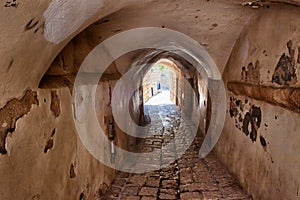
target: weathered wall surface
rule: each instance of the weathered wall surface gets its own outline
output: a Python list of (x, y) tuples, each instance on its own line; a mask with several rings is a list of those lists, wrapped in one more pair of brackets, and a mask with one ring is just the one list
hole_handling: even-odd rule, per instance
[(300, 61), (299, 63), (300, 47), (299, 35), (300, 31), (299, 20), (300, 10), (296, 7), (282, 6), (274, 6), (267, 12), (262, 13), (256, 17), (247, 25), (238, 39), (223, 75), (224, 81), (227, 87), (227, 99), (228, 105), (225, 126), (221, 138), (218, 143), (216, 149), (219, 156), (228, 167), (238, 178), (241, 183), (255, 199), (299, 199), (300, 171), (300, 152), (298, 147), (300, 142), (299, 128), (300, 118), (299, 110), (300, 106), (299, 83)]
[[(1, 143), (0, 168), (1, 183), (0, 192), (1, 199), (77, 199), (81, 196), (88, 199), (98, 199), (108, 187), (113, 179), (115, 174), (115, 170), (108, 168), (92, 157), (90, 153), (85, 149), (77, 135), (72, 113), (72, 98), (68, 87), (63, 88), (49, 89), (39, 89), (36, 91), (30, 91), (18, 99), (14, 99), (0, 110), (1, 116), (1, 134), (2, 138)], [(106, 131), (111, 117), (110, 110), (106, 108), (110, 101), (109, 94), (109, 88), (113, 88), (115, 81), (110, 82), (100, 82), (98, 89), (99, 98), (96, 107), (101, 127)], [(130, 149), (130, 145), (134, 145), (134, 139), (129, 137), (116, 127), (115, 140), (115, 144), (125, 149)], [(133, 101), (133, 107), (136, 111), (140, 109), (140, 100)], [(110, 149), (103, 149), (103, 153), (110, 155)], [(133, 112), (133, 117), (136, 118), (142, 113)], [(121, 163), (125, 158), (117, 160)], [(10, 111), (4, 113), (6, 108)], [(11, 112), (11, 116), (6, 115)], [(11, 126), (11, 121), (15, 122)], [(3, 137), (5, 132), (7, 137)]]
[(81, 194), (87, 197), (91, 197), (95, 198), (100, 195), (102, 189), (105, 189), (110, 182), (114, 175), (114, 171), (102, 165), (89, 154), (82, 145), (77, 136), (74, 125), (71, 107), (71, 96), (68, 88), (61, 88), (52, 92), (56, 94), (55, 98), (51, 97), (51, 91), (42, 89), (36, 92), (37, 96), (38, 105), (32, 105), (30, 111), (16, 121), (15, 130), (8, 134), (6, 141), (6, 146), (7, 154), (0, 154), (1, 184), (0, 193), (1, 199), (78, 199)]
[[(82, 5), (80, 10), (79, 2), (65, 1), (40, 1), (36, 2), (32, 1), (24, 2), (18, 0), (0, 3), (0, 26), (2, 31), (0, 33), (0, 53), (3, 57), (1, 64), (1, 72), (0, 79), (4, 81), (0, 88), (1, 93), (3, 94), (0, 100), (1, 107), (11, 98), (21, 96), (24, 90), (28, 88), (36, 88), (41, 78), (47, 70), (49, 66), (60, 51), (74, 36), (93, 22), (123, 7), (133, 1), (127, 0), (115, 2), (109, 1), (95, 1)], [(54, 34), (56, 30), (62, 33), (67, 31), (67, 34)], [(20, 74), (16, 80), (10, 77), (14, 77), (18, 74)], [(47, 36), (53, 35), (52, 40)], [(60, 40), (63, 40), (59, 43), (53, 43)], [(73, 2), (76, 6), (72, 6)], [(57, 21), (57, 17), (61, 19)], [(76, 16), (79, 14), (81, 17)], [(90, 12), (92, 8), (93, 12)]]
[[(224, 75), (226, 82), (243, 80), (246, 84), (243, 90), (237, 90), (234, 83), (228, 85), (228, 107), (232, 106), (227, 117), (225, 129), (217, 149), (224, 161), (237, 175), (246, 188), (259, 198), (270, 197), (279, 198), (281, 194), (286, 194), (287, 198), (294, 199), (299, 192), (299, 168), (298, 150), (299, 138), (296, 134), (300, 116), (294, 108), (299, 108), (298, 90), (290, 87), (299, 87), (299, 23), (297, 19), (299, 13), (292, 7), (270, 9), (265, 7), (258, 9), (242, 6), (239, 0), (225, 1), (152, 1), (138, 1), (134, 0), (114, 1), (90, 1), (86, 4), (82, 1), (22, 1), (16, 0), (0, 3), (0, 54), (2, 58), (0, 62), (1, 97), (0, 102), (0, 175), (1, 179), (0, 192), (0, 199), (72, 199), (82, 197), (93, 198), (100, 195), (114, 177), (114, 170), (108, 169), (93, 158), (85, 149), (77, 137), (73, 122), (71, 106), (71, 95), (67, 86), (71, 89), (74, 74), (87, 54), (98, 44), (105, 39), (119, 32), (138, 27), (151, 26), (174, 29), (190, 36), (204, 46), (213, 58), (222, 72), (241, 29), (254, 14), (264, 13), (261, 17), (251, 23), (238, 41)], [(127, 59), (114, 63), (106, 80), (116, 80), (125, 72), (132, 60)], [(267, 97), (256, 91), (262, 84), (276, 89), (281, 88), (284, 94), (289, 94), (288, 105), (282, 102), (285, 95), (271, 96)], [(206, 88), (199, 77), (193, 77), (194, 86), (198, 84), (204, 87), (199, 89), (200, 97), (200, 106), (192, 112), (205, 113)], [(98, 106), (104, 108), (109, 102), (109, 87), (113, 87), (114, 81), (102, 83), (99, 94), (102, 99)], [(136, 92), (132, 101), (133, 117), (139, 122), (141, 103), (140, 92)], [(132, 144), (125, 134), (117, 128), (116, 144), (126, 148)], [(61, 75), (57, 79), (47, 78), (41, 90), (37, 88), (46, 70), (48, 75)], [(106, 128), (110, 117), (99, 114), (100, 124)], [(298, 0), (285, 0), (289, 3), (299, 3)], [(245, 99), (244, 94), (250, 94), (251, 98)], [(56, 19), (64, 15), (63, 21)], [(274, 105), (269, 105), (272, 100), (276, 101)], [(260, 76), (254, 75), (259, 71)], [(79, 33), (89, 26), (83, 33)], [(283, 127), (289, 127), (288, 131)]]

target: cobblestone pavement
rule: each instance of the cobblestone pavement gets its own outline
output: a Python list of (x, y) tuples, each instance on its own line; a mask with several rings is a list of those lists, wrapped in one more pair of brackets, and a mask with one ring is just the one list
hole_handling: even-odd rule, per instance
[[(235, 179), (231, 176), (223, 165), (218, 161), (213, 153), (211, 153), (203, 159), (198, 159), (198, 152), (202, 142), (203, 138), (198, 134), (190, 147), (181, 157), (176, 154), (182, 150), (182, 144), (187, 143), (190, 137), (183, 134), (179, 137), (174, 138), (175, 134), (179, 134), (188, 131), (183, 127), (189, 124), (180, 120), (180, 115), (174, 105), (165, 105), (163, 106), (147, 106), (151, 121), (151, 125), (148, 131), (153, 131), (158, 134), (142, 140), (139, 146), (139, 152), (150, 152), (154, 150), (161, 149), (156, 158), (151, 158), (150, 163), (163, 165), (173, 159), (176, 160), (166, 167), (156, 171), (142, 174), (131, 174), (123, 172), (118, 172), (116, 179), (108, 191), (102, 199), (107, 200), (113, 199), (126, 200), (148, 200), (171, 199), (184, 199), (188, 200), (197, 199), (251, 199), (239, 185)], [(165, 144), (172, 144), (167, 148), (165, 148)]]

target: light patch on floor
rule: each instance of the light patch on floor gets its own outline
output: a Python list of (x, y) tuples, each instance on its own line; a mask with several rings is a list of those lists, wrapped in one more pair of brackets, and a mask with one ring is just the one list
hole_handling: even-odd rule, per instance
[(167, 105), (174, 104), (170, 99), (170, 91), (166, 90), (165, 90), (160, 93), (154, 96), (148, 100), (145, 104), (146, 105)]

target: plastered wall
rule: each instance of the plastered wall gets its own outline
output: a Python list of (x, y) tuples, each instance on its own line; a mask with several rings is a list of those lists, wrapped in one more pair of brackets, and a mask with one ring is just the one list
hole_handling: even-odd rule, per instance
[(224, 73), (223, 78), (227, 88), (227, 110), (225, 126), (216, 148), (217, 153), (221, 159), (236, 176), (241, 183), (255, 199), (300, 199), (299, 189), (300, 181), (299, 145), (300, 141), (299, 128), (300, 119), (299, 108), (299, 75), (300, 67), (298, 59), (300, 53), (299, 48), (300, 44), (299, 37), (300, 30), (298, 17), (300, 13), (298, 8), (289, 6), (281, 6), (254, 17), (242, 32), (236, 43)]

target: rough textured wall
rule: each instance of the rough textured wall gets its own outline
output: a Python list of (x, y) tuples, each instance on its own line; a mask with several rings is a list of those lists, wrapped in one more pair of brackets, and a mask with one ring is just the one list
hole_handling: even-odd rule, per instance
[[(6, 145), (7, 154), (0, 154), (1, 184), (0, 193), (1, 199), (78, 199), (81, 194), (86, 197), (95, 198), (101, 194), (101, 191), (107, 187), (114, 175), (114, 171), (102, 165), (89, 154), (82, 145), (77, 136), (74, 125), (71, 107), (71, 98), (69, 90), (65, 88), (54, 90), (48, 90), (40, 89), (36, 91), (36, 100), (39, 104), (32, 104), (30, 108), (26, 114), (16, 119), (15, 129), (9, 133), (5, 141)], [(17, 106), (25, 105), (23, 104)]]
[[(77, 199), (81, 196), (88, 199), (98, 199), (108, 187), (113, 179), (115, 174), (115, 170), (108, 168), (92, 157), (90, 153), (85, 149), (77, 135), (73, 119), (72, 104), (72, 98), (69, 89), (65, 88), (47, 89), (39, 89), (36, 91), (27, 91), (23, 96), (18, 99), (14, 99), (8, 103), (0, 110), (2, 126), (1, 133), (2, 138), (1, 142), (0, 169), (1, 182), (0, 193), (1, 199)], [(107, 107), (109, 103), (109, 88), (114, 86), (115, 81), (110, 82), (100, 82), (97, 93), (100, 97), (97, 102), (96, 109), (100, 111), (98, 117), (100, 125), (106, 132), (108, 127), (109, 121), (111, 114)], [(133, 145), (135, 140), (129, 137), (116, 127), (115, 140), (115, 144), (125, 149), (129, 149)], [(137, 118), (140, 114), (140, 100), (133, 102), (133, 117)], [(110, 149), (103, 149), (103, 154), (110, 154)], [(117, 162), (122, 162), (127, 158), (121, 158)], [(5, 115), (7, 112), (12, 114), (11, 116)], [(7, 137), (2, 137), (5, 132)], [(3, 114), (6, 109), (10, 110)], [(4, 125), (7, 129), (3, 129)]]
[[(54, 59), (61, 50), (72, 38), (89, 25), (107, 15), (118, 10), (126, 5), (135, 2), (130, 0), (118, 1), (103, 1), (102, 7), (98, 9), (91, 15), (90, 11), (95, 5), (95, 0), (82, 6), (78, 12), (78, 6), (72, 6), (72, 1), (30, 1), (22, 2), (18, 0), (0, 3), (0, 25), (1, 29), (0, 36), (0, 55), (4, 56), (1, 62), (1, 80), (5, 80), (0, 87), (0, 90), (3, 94), (0, 100), (0, 105), (3, 106), (6, 102), (12, 98), (21, 96), (24, 90), (28, 88), (36, 88), (40, 80)], [(47, 35), (51, 35), (55, 30), (62, 32), (73, 30), (66, 38), (62, 37), (63, 41), (57, 44), (48, 38)], [(75, 31), (69, 26), (76, 24)], [(60, 16), (64, 16), (61, 20), (57, 20)], [(19, 76), (16, 81), (13, 77)], [(78, 25), (78, 21), (83, 22)], [(62, 35), (57, 34), (58, 38)], [(71, 9), (63, 9), (68, 7)]]
[[(1, 199), (43, 198), (56, 199), (71, 199), (86, 196), (91, 197), (97, 193), (99, 188), (104, 188), (103, 182), (109, 182), (113, 176), (113, 171), (107, 169), (97, 162), (88, 154), (75, 136), (74, 127), (71, 116), (71, 98), (67, 88), (59, 89), (60, 85), (57, 81), (52, 84), (54, 89), (38, 89), (39, 82), (51, 64), (63, 66), (63, 70), (52, 68), (47, 73), (65, 75), (76, 71), (86, 54), (95, 46), (106, 38), (121, 31), (144, 26), (153, 26), (178, 30), (194, 38), (207, 49), (216, 62), (222, 72), (234, 43), (239, 34), (241, 29), (251, 16), (261, 12), (268, 12), (267, 8), (263, 7), (255, 10), (248, 7), (242, 7), (240, 1), (183, 1), (142, 1), (130, 0), (118, 1), (90, 1), (86, 3), (75, 1), (21, 1), (17, 0), (0, 3), (0, 54), (2, 58), (0, 62), (1, 97), (0, 101), (1, 139), (0, 143), (1, 151), (0, 159), (1, 177)], [(73, 55), (57, 56), (72, 38), (90, 25), (84, 32), (85, 37), (76, 37), (71, 45), (77, 49)], [(288, 56), (284, 56), (281, 63), (290, 63), (291, 56), (285, 47), (290, 38), (283, 38), (281, 56), (284, 50)], [(127, 71), (123, 64), (129, 60), (123, 60), (116, 71), (122, 72)], [(271, 26), (278, 19), (274, 17), (263, 27)], [(69, 79), (62, 76), (60, 80), (71, 87)], [(291, 85), (296, 80), (289, 75), (286, 82)], [(76, 27), (69, 27), (69, 22), (74, 20)], [(286, 26), (291, 19), (286, 19), (281, 23)], [(286, 116), (290, 119), (294, 113), (287, 112)], [(293, 74), (293, 67), (287, 67), (289, 73)], [(282, 80), (275, 75), (274, 81), (282, 82)], [(279, 66), (276, 74), (280, 74), (283, 68)], [(33, 93), (24, 93), (28, 88), (32, 89)], [(294, 151), (292, 143), (288, 143), (290, 147), (289, 151)], [(65, 20), (54, 20), (63, 15)], [(66, 13), (62, 13), (65, 7), (69, 8)], [(275, 33), (286, 34), (274, 29)], [(280, 56), (274, 61), (276, 66)], [(70, 6), (77, 3), (82, 6)], [(27, 184), (31, 179), (34, 184)], [(116, 139), (121, 142), (127, 139)], [(293, 39), (292, 48), (296, 44)], [(294, 192), (295, 183), (291, 188)], [(51, 24), (56, 21), (61, 24)], [(271, 139), (266, 137), (266, 143)], [(107, 172), (107, 178), (102, 174)], [(62, 33), (56, 35), (54, 31)], [(104, 90), (107, 95), (107, 86)], [(125, 137), (119, 134), (120, 138)], [(78, 152), (76, 157), (74, 152)], [(282, 152), (279, 157), (283, 157)]]
[[(77, 32), (78, 34), (60, 53), (55, 59), (52, 66), (48, 71), (47, 74), (59, 73), (64, 74), (76, 71), (86, 56), (93, 48), (106, 39), (111, 36), (130, 29), (145, 27), (157, 27), (166, 28), (178, 31), (188, 35), (203, 45), (213, 58), (221, 71), (224, 69), (234, 43), (245, 23), (254, 15), (265, 9), (265, 8), (257, 10), (242, 6), (240, 1), (213, 1), (207, 2), (207, 0), (184, 2), (178, 0), (174, 1), (169, 0), (165, 1), (149, 1), (141, 3), (134, 3), (93, 22), (82, 32)], [(115, 63), (115, 71), (119, 71), (122, 75), (126, 70), (126, 66), (130, 65), (132, 59), (124, 59)], [(64, 65), (65, 70), (60, 70), (60, 65)], [(133, 57), (139, 54), (139, 52), (134, 52)], [(117, 3), (116, 7), (121, 7)]]
[(300, 141), (299, 128), (300, 119), (299, 114), (300, 102), (299, 87), (300, 63), (299, 59), (300, 53), (300, 42), (299, 38), (300, 28), (298, 18), (300, 14), (299, 8), (281, 5), (272, 7), (269, 11), (265, 12), (251, 20), (238, 39), (226, 68), (223, 76), (227, 89), (227, 100), (228, 104), (226, 120), (224, 129), (216, 148), (219, 156), (233, 173), (237, 176), (242, 184), (255, 199), (298, 199), (300, 195), (299, 191), (300, 179), (299, 145)]

